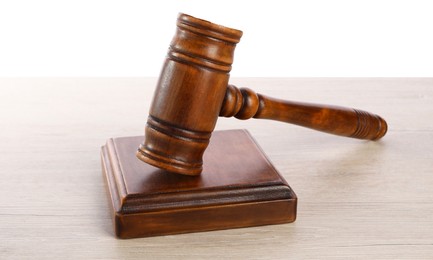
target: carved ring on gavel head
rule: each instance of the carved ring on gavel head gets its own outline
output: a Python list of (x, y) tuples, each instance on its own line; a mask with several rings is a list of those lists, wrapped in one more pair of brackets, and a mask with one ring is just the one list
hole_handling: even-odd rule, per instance
[(202, 170), (202, 157), (215, 126), (218, 116), (233, 117), (240, 119), (258, 118), (276, 120), (294, 124), (337, 135), (362, 139), (376, 140), (384, 136), (387, 130), (387, 124), (381, 117), (361, 110), (332, 106), (279, 100), (258, 94), (247, 88), (239, 89), (232, 85), (228, 85), (229, 78), (235, 47), (242, 35), (241, 31), (218, 25), (184, 14), (179, 14), (177, 21), (177, 30), (171, 44), (155, 91), (146, 126), (144, 143), (138, 148), (137, 157), (147, 163), (171, 172), (188, 175), (199, 175)]

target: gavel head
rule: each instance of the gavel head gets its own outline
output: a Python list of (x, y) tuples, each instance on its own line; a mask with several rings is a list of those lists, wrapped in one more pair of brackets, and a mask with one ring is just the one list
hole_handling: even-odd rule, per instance
[(171, 43), (157, 84), (145, 129), (145, 137), (137, 152), (137, 157), (144, 162), (171, 172), (188, 175), (199, 175), (202, 170), (202, 157), (215, 126), (225, 96), (235, 48), (242, 35), (241, 31), (222, 26), (184, 14), (179, 14), (177, 21), (177, 28), (176, 33)]

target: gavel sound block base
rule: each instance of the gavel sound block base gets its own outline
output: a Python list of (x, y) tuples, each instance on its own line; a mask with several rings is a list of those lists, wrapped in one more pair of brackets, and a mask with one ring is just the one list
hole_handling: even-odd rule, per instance
[(134, 156), (139, 145), (143, 140), (142, 136), (109, 139), (101, 151), (102, 167), (111, 203), (116, 235), (120, 238), (131, 238), (245, 227), (292, 222), (296, 219), (297, 196), (276, 170), (246, 130), (214, 131), (209, 147), (204, 154), (204, 170), (200, 176), (185, 176), (166, 172), (142, 162)]

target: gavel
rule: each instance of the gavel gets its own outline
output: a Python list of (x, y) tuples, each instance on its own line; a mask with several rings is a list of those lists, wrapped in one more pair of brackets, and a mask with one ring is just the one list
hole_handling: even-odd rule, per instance
[(181, 13), (177, 19), (177, 29), (169, 48), (156, 88), (145, 128), (145, 137), (136, 154), (139, 159), (149, 164), (168, 171), (185, 175), (199, 175), (203, 168), (203, 155), (207, 147), (219, 116), (247, 119), (252, 118), (277, 120), (337, 135), (370, 140), (378, 140), (386, 134), (388, 124), (380, 116), (356, 109), (335, 106), (286, 101), (264, 96), (246, 88), (239, 88), (228, 84), (235, 48), (242, 35), (242, 31), (219, 25)]

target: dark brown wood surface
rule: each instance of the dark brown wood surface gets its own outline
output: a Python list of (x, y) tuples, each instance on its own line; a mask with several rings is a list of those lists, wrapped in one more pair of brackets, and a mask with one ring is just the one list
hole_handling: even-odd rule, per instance
[(107, 183), (116, 233), (120, 238), (129, 238), (202, 231), (293, 222), (296, 217), (296, 205), (297, 199), (295, 194), (269, 161), (247, 132), (243, 130), (215, 131), (204, 157), (204, 172), (199, 176), (186, 176), (167, 172), (144, 163), (137, 159), (134, 155), (137, 146), (142, 140), (143, 136), (110, 139), (102, 150), (102, 162), (103, 170)]
[(387, 124), (385, 120), (379, 116), (362, 110), (337, 106), (290, 101), (271, 98), (261, 94), (256, 94), (253, 90), (246, 88), (239, 89), (233, 85), (229, 85), (225, 97), (220, 115), (227, 117), (235, 116), (236, 118), (245, 120), (250, 118), (265, 119), (270, 119), (293, 124), (332, 134), (348, 137), (371, 140), (377, 140), (383, 137), (387, 131)]
[(222, 26), (184, 14), (180, 14), (177, 20), (177, 30), (172, 41), (155, 91), (146, 126), (144, 143), (140, 145), (136, 155), (140, 160), (162, 169), (176, 173), (188, 175), (198, 175), (202, 172), (203, 164), (202, 158), (219, 115), (229, 117), (234, 116), (240, 119), (258, 118), (269, 119), (295, 124), (333, 134), (362, 139), (377, 140), (384, 136), (387, 130), (387, 124), (381, 117), (361, 110), (334, 106), (312, 104), (280, 100), (264, 96), (246, 88), (239, 89), (232, 85), (227, 86), (236, 44), (240, 41), (242, 31)]
[(188, 175), (199, 175), (203, 168), (202, 156), (207, 146), (218, 117), (226, 90), (234, 54), (235, 47), (242, 35), (241, 31), (221, 26), (184, 14), (180, 14), (177, 20), (177, 29), (169, 48), (154, 95), (145, 130), (145, 139), (137, 153), (138, 158), (150, 164), (170, 171)]

